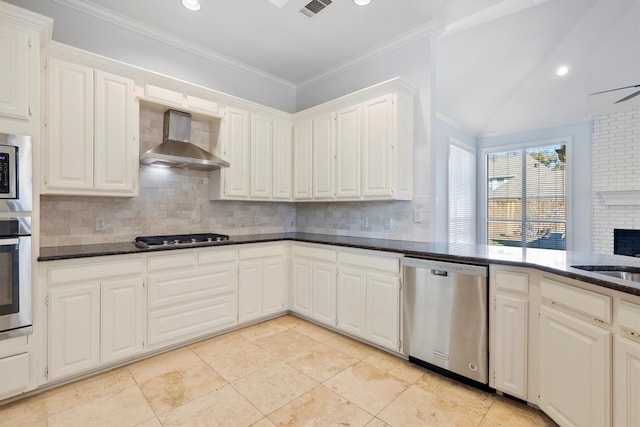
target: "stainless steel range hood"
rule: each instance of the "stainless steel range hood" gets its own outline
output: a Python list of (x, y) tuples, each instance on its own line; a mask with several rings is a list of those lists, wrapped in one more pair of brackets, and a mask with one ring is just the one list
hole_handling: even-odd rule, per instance
[(171, 109), (164, 112), (163, 142), (157, 146), (142, 154), (139, 161), (143, 164), (158, 166), (183, 168), (190, 169), (208, 171), (219, 169), (225, 167), (230, 167), (229, 163), (210, 153), (190, 142), (191, 132), (191, 114)]

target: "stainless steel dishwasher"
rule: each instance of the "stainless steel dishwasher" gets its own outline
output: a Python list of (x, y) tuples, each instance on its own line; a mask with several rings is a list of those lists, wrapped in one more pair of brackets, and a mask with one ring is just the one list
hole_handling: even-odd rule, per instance
[(410, 361), (438, 370), (442, 369), (461, 377), (486, 386), (488, 382), (488, 304), (487, 267), (404, 257), (404, 345)]

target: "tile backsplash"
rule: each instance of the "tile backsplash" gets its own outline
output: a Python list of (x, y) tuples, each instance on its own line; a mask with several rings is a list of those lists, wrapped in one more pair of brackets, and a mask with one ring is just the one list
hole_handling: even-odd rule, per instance
[[(293, 231), (418, 241), (428, 240), (432, 217), (427, 198), (415, 197), (413, 201), (341, 202), (325, 203), (291, 203), (212, 201), (208, 200), (209, 174), (205, 172), (176, 169), (163, 169), (140, 165), (139, 196), (135, 198), (67, 196), (41, 196), (40, 243), (41, 247), (132, 241), (136, 236), (181, 233), (211, 232), (234, 235), (288, 232)], [(140, 118), (140, 151), (143, 152), (162, 142), (163, 112), (142, 108)], [(209, 124), (193, 120), (192, 125), (192, 141), (203, 148), (209, 149)], [(105, 231), (96, 231), (96, 219), (105, 219)], [(414, 223), (414, 210), (420, 210), (422, 222)]]

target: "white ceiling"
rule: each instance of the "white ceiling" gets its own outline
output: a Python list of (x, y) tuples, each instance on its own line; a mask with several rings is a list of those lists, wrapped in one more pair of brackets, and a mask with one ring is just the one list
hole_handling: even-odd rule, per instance
[(311, 19), (299, 12), (310, 0), (201, 0), (202, 8), (199, 12), (191, 12), (182, 7), (179, 0), (53, 0), (59, 3), (78, 9), (132, 29), (167, 40), (171, 39), (179, 46), (189, 45), (198, 52), (237, 61), (293, 86), (300, 86), (337, 67), (400, 37), (419, 36), (436, 21), (441, 27), (468, 19), (480, 12), (488, 10), (494, 14), (530, 6), (532, 0), (373, 0), (369, 6), (356, 6), (352, 0), (335, 0)]
[[(206, 57), (215, 58), (294, 88), (303, 87), (361, 58), (367, 58), (384, 48), (402, 43), (435, 31), (441, 34), (437, 41), (435, 104), (437, 110), (473, 135), (480, 136), (586, 121), (592, 112), (610, 108), (614, 100), (633, 92), (629, 90), (589, 97), (588, 93), (640, 83), (640, 0), (374, 0), (366, 7), (356, 6), (352, 0), (337, 0), (311, 19), (298, 12), (310, 0), (202, 0), (202, 11), (195, 13), (184, 9), (177, 0), (51, 0)], [(555, 76), (554, 71), (561, 63), (570, 66), (570, 74), (563, 78)], [(640, 103), (640, 95), (633, 102)]]
[[(475, 135), (491, 135), (587, 121), (590, 115), (616, 107), (621, 108), (640, 103), (640, 96), (621, 104), (613, 105), (614, 101), (634, 92), (639, 88), (591, 96), (590, 93), (626, 86), (640, 84), (640, 0), (552, 0), (533, 8), (529, 8), (469, 29), (444, 36), (438, 40), (436, 108)], [(562, 64), (569, 66), (569, 74), (564, 77), (555, 76), (555, 70)]]

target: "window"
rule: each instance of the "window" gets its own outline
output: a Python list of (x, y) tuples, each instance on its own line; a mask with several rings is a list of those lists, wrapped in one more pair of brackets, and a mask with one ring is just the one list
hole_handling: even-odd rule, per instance
[(567, 211), (566, 188), (566, 155), (567, 149), (566, 140), (557, 143), (488, 153), (486, 159), (487, 181), (487, 241), (489, 245), (497, 245), (566, 250)]
[(475, 153), (457, 144), (452, 138), (449, 145), (448, 176), (448, 241), (454, 243), (475, 243), (475, 213), (476, 207), (475, 190), (476, 176), (476, 158)]

